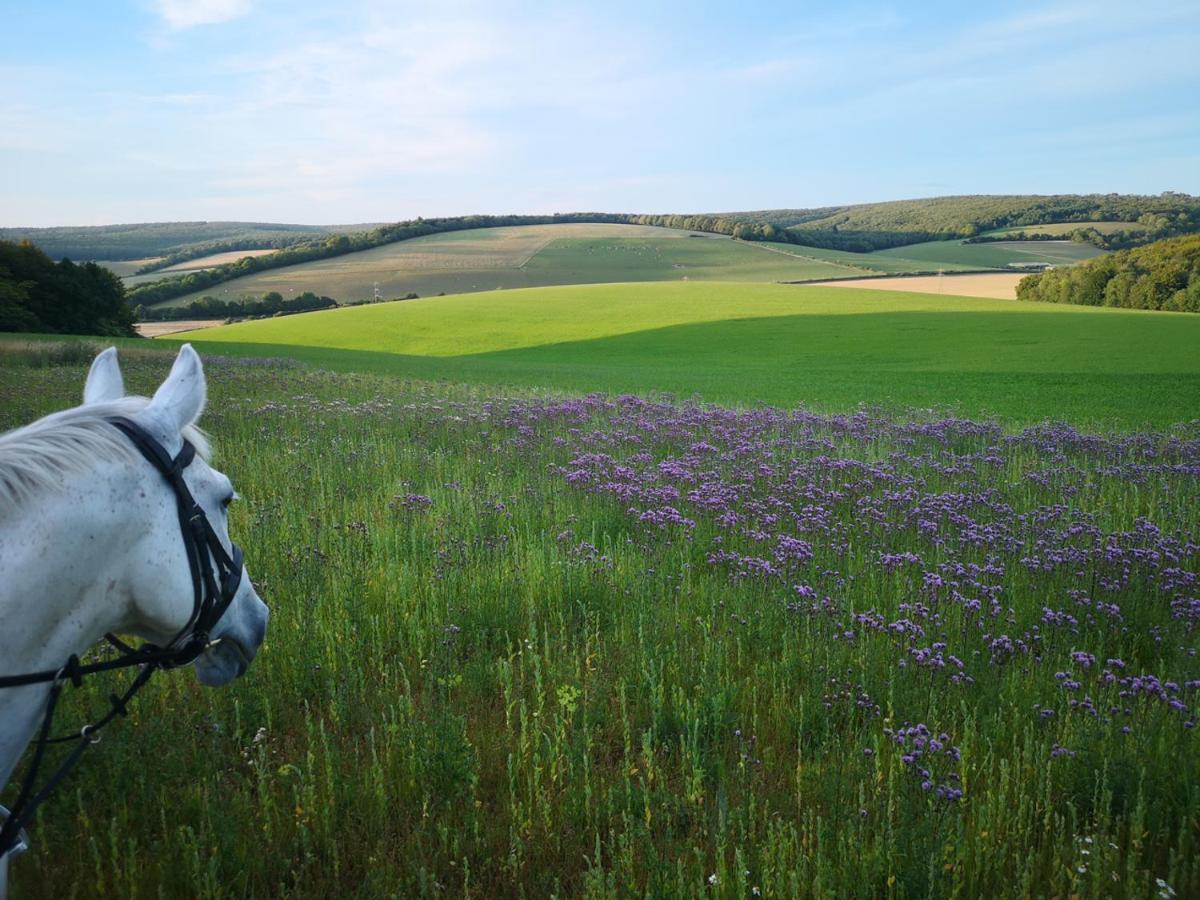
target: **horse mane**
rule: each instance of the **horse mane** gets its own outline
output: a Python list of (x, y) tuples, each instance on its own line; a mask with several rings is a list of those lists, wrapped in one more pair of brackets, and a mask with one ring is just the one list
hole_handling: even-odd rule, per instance
[[(128, 396), (115, 401), (76, 407), (48, 415), (28, 425), (0, 435), (0, 516), (21, 508), (40, 492), (61, 486), (66, 476), (82, 474), (93, 468), (99, 459), (135, 461), (140, 458), (130, 440), (106, 420), (115, 416), (131, 417), (143, 409), (150, 402), (146, 397)], [(182, 436), (195, 446), (198, 455), (207, 461), (210, 453), (209, 440), (198, 427), (187, 426)]]

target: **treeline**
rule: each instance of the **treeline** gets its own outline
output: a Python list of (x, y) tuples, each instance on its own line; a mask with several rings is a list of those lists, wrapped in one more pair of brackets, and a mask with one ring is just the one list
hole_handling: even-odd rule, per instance
[(0, 331), (113, 336), (133, 335), (134, 316), (127, 302), (123, 286), (115, 274), (94, 263), (75, 264), (66, 259), (57, 263), (33, 244), (0, 241)]
[(136, 286), (130, 292), (130, 301), (147, 307), (237, 278), (259, 272), (347, 254), (425, 235), (471, 229), (508, 226), (565, 223), (629, 223), (634, 217), (621, 214), (580, 213), (540, 216), (509, 215), (505, 216), (477, 215), (459, 217), (409, 220), (379, 227), (370, 231), (351, 234), (339, 234), (289, 247), (268, 255), (244, 258), (239, 261)]
[(227, 252), (282, 249), (313, 240), (311, 232), (298, 234), (270, 235), (255, 237), (244, 237), (221, 241), (215, 241), (189, 245), (143, 265), (136, 270), (135, 275), (150, 274), (175, 265), (208, 256)]
[(184, 305), (171, 307), (148, 308), (140, 305), (133, 310), (137, 321), (173, 321), (195, 319), (259, 318), (331, 308), (339, 305), (334, 299), (307, 291), (287, 300), (277, 292), (268, 292), (258, 298), (246, 297), (230, 301), (225, 301), (208, 295)]
[(1100, 257), (1069, 267), (1055, 269), (1025, 278), (1018, 284), (1017, 297), (1022, 300), (1142, 309), (1200, 312), (1200, 235), (1187, 235)]
[(136, 321), (173, 321), (193, 319), (233, 319), (270, 317), (344, 306), (351, 306), (419, 299), (419, 294), (411, 292), (402, 297), (347, 303), (341, 303), (333, 298), (307, 291), (289, 299), (284, 299), (280, 293), (272, 291), (257, 297), (245, 296), (233, 301), (226, 301), (208, 295), (182, 306), (148, 308), (138, 305), (134, 310)]
[(167, 223), (145, 223), (103, 226), (73, 226), (42, 228), (0, 228), (0, 239), (18, 242), (31, 241), (54, 259), (69, 258), (80, 260), (121, 260), (163, 256), (186, 251), (194, 245), (224, 244), (229, 249), (253, 248), (256, 242), (279, 242), (280, 247), (289, 241), (312, 239), (333, 232), (347, 229), (322, 226), (236, 222), (171, 222)]
[(1057, 195), (1041, 196), (999, 195), (957, 196), (812, 209), (787, 209), (725, 214), (725, 221), (774, 225), (787, 241), (823, 248), (865, 252), (933, 240), (975, 239), (987, 231), (1025, 226), (1094, 221), (1137, 222), (1142, 228), (1108, 235), (1097, 232), (1084, 238), (1107, 250), (1147, 243), (1170, 236), (1200, 231), (1200, 199), (1186, 194), (1167, 192), (1152, 196), (1126, 195)]

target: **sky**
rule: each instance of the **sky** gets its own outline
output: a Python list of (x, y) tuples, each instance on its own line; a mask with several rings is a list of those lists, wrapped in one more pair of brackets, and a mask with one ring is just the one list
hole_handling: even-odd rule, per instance
[(984, 2), (634, 2), (415, 2), (271, 0), (0, 0), (0, 226), (39, 226), (194, 220), (345, 224), (476, 213), (703, 212), (806, 207), (954, 194), (1200, 191), (1200, 2)]

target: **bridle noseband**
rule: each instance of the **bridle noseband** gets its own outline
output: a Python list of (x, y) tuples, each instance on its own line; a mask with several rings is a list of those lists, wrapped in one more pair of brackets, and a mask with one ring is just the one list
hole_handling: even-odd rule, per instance
[[(180, 453), (172, 458), (158, 441), (136, 422), (120, 416), (107, 420), (130, 439), (139, 452), (163, 475), (176, 497), (180, 527), (193, 585), (193, 610), (186, 624), (162, 647), (147, 643), (133, 648), (110, 633), (104, 637), (121, 652), (117, 658), (83, 665), (73, 653), (62, 668), (11, 676), (0, 676), (0, 689), (50, 682), (51, 687), (35, 751), (12, 813), (0, 819), (0, 862), (11, 851), (24, 850), (23, 826), (91, 744), (99, 743), (99, 732), (116, 717), (127, 715), (127, 703), (158, 669), (169, 669), (189, 664), (215, 643), (208, 637), (235, 598), (244, 573), (243, 553), (233, 542), (228, 553), (183, 479), (183, 472), (195, 457), (195, 447), (185, 439)], [(110, 695), (110, 710), (97, 721), (84, 726), (79, 733), (57, 738), (49, 736), (54, 711), (63, 687), (69, 682), (80, 687), (84, 675), (140, 665), (141, 670), (123, 696)], [(77, 745), (36, 795), (32, 788), (48, 744), (75, 741)]]

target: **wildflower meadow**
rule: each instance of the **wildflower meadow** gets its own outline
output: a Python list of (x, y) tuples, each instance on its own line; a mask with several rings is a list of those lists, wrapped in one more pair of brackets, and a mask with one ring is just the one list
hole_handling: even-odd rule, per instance
[[(186, 670), (157, 679), (37, 819), (30, 852), (12, 865), (15, 897), (248, 896), (667, 897), (1200, 896), (1200, 658), (1200, 422), (1149, 433), (1089, 433), (1055, 422), (1015, 424), (865, 407), (839, 414), (764, 407), (738, 409), (658, 396), (556, 396), (312, 370), (276, 361), (206, 357), (211, 399), (202, 421), (239, 493), (230, 524), (273, 616), (266, 643), (247, 676), (226, 690), (204, 690)], [(0, 429), (78, 402), (88, 359), (12, 347), (0, 351)], [(164, 374), (170, 355), (130, 350), (122, 358), (130, 390), (148, 392)], [(100, 709), (120, 678), (71, 693), (63, 723)]]

